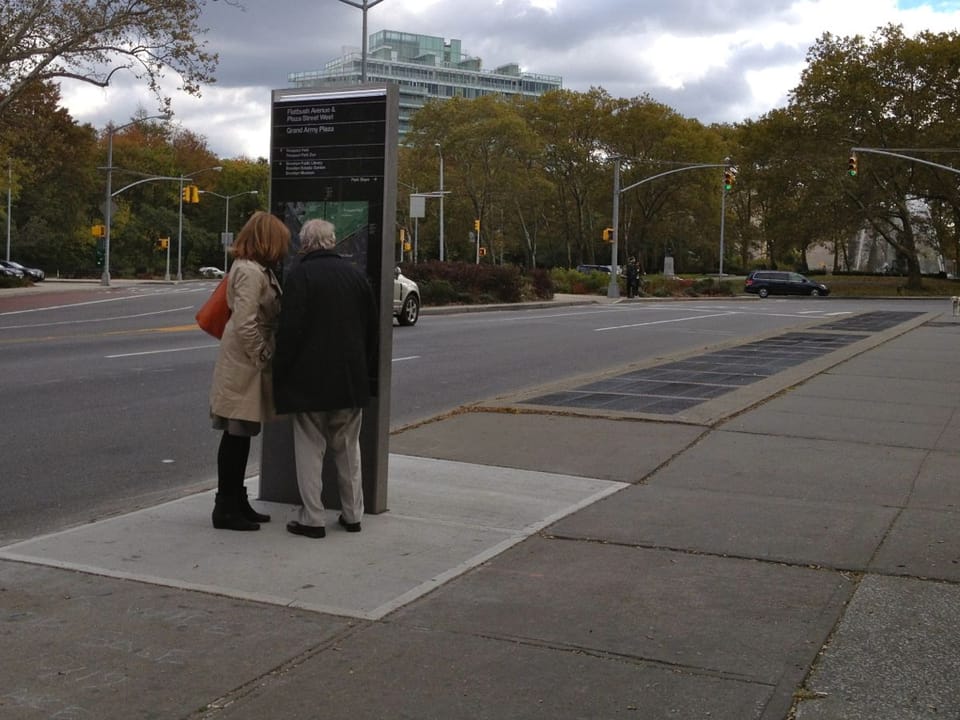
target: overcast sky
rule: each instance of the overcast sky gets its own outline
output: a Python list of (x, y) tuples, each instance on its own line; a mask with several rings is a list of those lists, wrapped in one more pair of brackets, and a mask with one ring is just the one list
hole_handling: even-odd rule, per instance
[[(632, 98), (645, 94), (702, 123), (742, 121), (786, 104), (789, 91), (797, 85), (808, 48), (824, 33), (870, 36), (877, 27), (898, 22), (911, 35), (921, 30), (943, 32), (960, 28), (960, 0), (385, 0), (367, 11), (369, 34), (385, 29), (461, 39), (463, 51), (482, 58), (485, 70), (516, 61), (525, 71), (562, 76), (564, 88), (581, 91), (600, 86), (614, 96)], [(317, 69), (329, 60), (361, 45), (362, 11), (338, 0), (242, 0), (243, 9), (218, 1), (208, 0), (204, 13), (209, 48), (220, 55), (216, 84), (204, 88), (201, 99), (175, 94), (173, 107), (178, 124), (206, 138), (210, 149), (220, 157), (268, 157), (270, 90), (286, 87), (289, 72)], [(62, 83), (63, 101), (76, 119), (101, 128), (108, 122), (125, 123), (141, 106), (153, 112), (157, 104), (136, 83), (123, 78), (106, 91), (71, 82)]]

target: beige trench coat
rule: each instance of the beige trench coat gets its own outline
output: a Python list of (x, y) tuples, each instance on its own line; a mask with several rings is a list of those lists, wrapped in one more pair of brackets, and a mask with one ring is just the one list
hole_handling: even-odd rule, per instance
[(281, 288), (273, 273), (253, 260), (240, 258), (235, 261), (228, 274), (227, 301), (232, 313), (224, 331), (214, 371), (209, 400), (211, 413), (225, 418), (261, 422), (274, 418), (271, 362), (275, 347), (275, 335), (280, 308)]

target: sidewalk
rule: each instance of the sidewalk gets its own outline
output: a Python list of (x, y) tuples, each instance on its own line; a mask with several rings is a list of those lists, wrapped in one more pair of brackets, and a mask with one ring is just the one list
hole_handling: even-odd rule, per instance
[[(551, 718), (882, 720), (960, 718), (960, 359), (960, 317), (876, 312), (846, 323), (763, 340), (765, 344), (660, 360), (657, 364), (497, 399), (391, 436), (388, 513), (364, 517), (361, 535), (341, 532), (331, 511), (324, 541), (289, 536), (283, 528), (294, 507), (259, 502), (274, 518), (257, 533), (226, 533), (209, 527), (212, 492), (0, 548), (0, 718), (284, 718)], [(659, 412), (615, 409), (608, 397), (630, 395), (637, 373), (709, 366), (731, 356), (768, 361), (775, 362), (739, 381), (727, 375), (724, 392), (670, 407)]]

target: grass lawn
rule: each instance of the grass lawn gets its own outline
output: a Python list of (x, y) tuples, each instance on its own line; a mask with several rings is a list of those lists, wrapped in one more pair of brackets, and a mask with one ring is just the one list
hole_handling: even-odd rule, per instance
[(834, 275), (813, 275), (810, 279), (827, 284), (833, 296), (861, 296), (948, 297), (960, 294), (960, 280), (950, 280), (939, 278), (923, 277), (921, 289), (911, 290), (904, 288), (907, 278), (898, 276), (856, 276)]

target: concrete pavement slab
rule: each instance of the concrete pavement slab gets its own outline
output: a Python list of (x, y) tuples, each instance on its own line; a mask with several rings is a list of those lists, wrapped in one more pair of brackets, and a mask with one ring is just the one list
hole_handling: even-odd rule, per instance
[(806, 396), (816, 396), (834, 398), (844, 398), (853, 404), (862, 401), (885, 401), (891, 392), (915, 405), (938, 407), (954, 407), (960, 394), (960, 381), (931, 381), (920, 379), (898, 379), (893, 383), (889, 377), (863, 376), (835, 370), (819, 375), (813, 380), (793, 389), (793, 391)]
[(907, 508), (901, 512), (870, 566), (871, 571), (956, 582), (960, 582), (960, 513), (935, 510)]
[(861, 503), (902, 507), (907, 503), (913, 482), (928, 458), (928, 451), (920, 449), (883, 447), (823, 439), (800, 438), (731, 432), (716, 430), (662, 468), (651, 481), (655, 486), (704, 490), (841, 503)]
[(785, 393), (776, 399), (776, 411), (809, 416), (843, 418), (856, 418), (861, 420), (934, 425), (942, 428), (952, 420), (954, 408), (946, 406), (932, 406), (899, 401), (894, 402), (882, 399), (860, 400), (854, 403), (843, 397), (828, 397), (804, 392), (803, 386)]
[(261, 503), (275, 519), (254, 533), (219, 532), (211, 527), (212, 492), (194, 495), (166, 504), (0, 548), (0, 559), (37, 563), (109, 576), (360, 618), (377, 618), (514, 544), (558, 518), (623, 487), (608, 481), (393, 455), (390, 459), (390, 512), (364, 518), (362, 534), (348, 534), (337, 526), (335, 510), (328, 513), (328, 535), (323, 541), (294, 536), (285, 531), (285, 522), (296, 517), (295, 506)]
[(942, 452), (936, 451), (928, 454), (919, 472), (909, 499), (909, 507), (960, 512), (960, 478), (957, 474), (960, 463), (960, 454), (956, 452)]
[(914, 579), (868, 576), (860, 584), (836, 632), (806, 683), (807, 699), (798, 703), (796, 720), (935, 720), (960, 717), (960, 652), (960, 626), (957, 622), (957, 609), (960, 605), (960, 586)]
[(412, 627), (427, 626), (449, 631), (505, 638), (569, 648), (573, 652), (599, 652), (670, 665), (685, 670), (717, 674), (775, 686), (769, 718), (784, 716), (794, 690), (836, 621), (854, 586), (842, 573), (761, 562), (607, 544), (534, 537), (397, 612), (390, 621)]
[[(944, 430), (937, 442), (935, 448), (954, 455), (960, 453), (960, 407), (955, 412), (953, 417)], [(960, 397), (959, 393), (954, 397)]]
[(11, 720), (142, 718), (181, 718), (255, 677), (320, 643), (331, 640), (349, 628), (347, 619), (279, 607), (265, 606), (204, 594), (10, 562), (0, 562), (0, 717)]
[(692, 443), (706, 431), (702, 427), (670, 423), (645, 422), (553, 414), (498, 412), (468, 412), (399, 432), (391, 436), (391, 451), (407, 455), (461, 460), (472, 463), (542, 471), (631, 483), (637, 482)]
[(824, 416), (816, 414), (803, 414), (784, 409), (775, 398), (762, 407), (733, 419), (724, 426), (728, 430), (778, 436), (789, 436), (864, 443), (877, 446), (908, 448), (935, 449), (945, 427), (935, 425), (844, 416)]
[(911, 358), (908, 351), (897, 353), (887, 353), (879, 356), (867, 355), (847, 361), (839, 374), (846, 374), (866, 377), (896, 378), (898, 380), (920, 380), (928, 382), (957, 382), (957, 359), (945, 353), (938, 359), (930, 359), (925, 355), (917, 358), (915, 352)]
[(478, 634), (382, 623), (362, 628), (295, 667), (267, 679), (251, 692), (238, 697), (213, 717), (229, 720), (263, 720), (267, 718), (321, 718), (325, 720), (355, 720), (359, 718), (420, 718), (488, 720), (593, 720), (597, 718), (623, 718), (651, 720), (727, 718), (741, 720), (759, 719), (773, 689), (768, 685), (597, 653), (580, 652), (528, 642), (482, 636)]
[(567, 538), (588, 539), (653, 548), (665, 548), (736, 557), (853, 570), (864, 570), (897, 514), (896, 508), (829, 502), (818, 502), (712, 491), (673, 489), (647, 485), (628, 488), (554, 524), (549, 530), (551, 534)]

